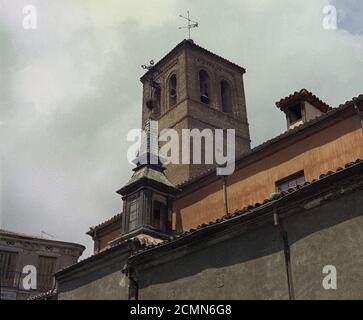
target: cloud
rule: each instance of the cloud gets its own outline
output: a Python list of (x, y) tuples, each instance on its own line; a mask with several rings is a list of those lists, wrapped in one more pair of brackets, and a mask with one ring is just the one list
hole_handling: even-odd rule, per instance
[[(129, 145), (126, 139), (127, 131), (141, 125), (141, 85), (138, 80), (143, 72), (140, 66), (152, 59), (158, 60), (186, 36), (185, 30), (177, 29), (186, 22), (178, 18), (178, 14), (191, 10), (192, 17), (200, 22), (200, 28), (193, 31), (193, 38), (199, 44), (247, 68), (245, 86), (251, 134), (254, 146), (286, 129), (284, 117), (273, 103), (293, 91), (306, 87), (334, 106), (361, 92), (363, 80), (358, 72), (363, 66), (362, 36), (359, 31), (363, 23), (329, 32), (322, 28), (323, 8), (330, 1), (230, 1), (223, 3), (217, 0), (155, 1), (31, 1), (38, 8), (38, 30), (27, 31), (22, 28), (22, 7), (29, 2), (16, 0), (4, 3), (0, 10), (0, 119), (2, 166), (2, 225), (7, 228), (39, 234), (43, 229), (60, 239), (88, 244), (88, 255), (91, 250), (91, 241), (84, 234), (89, 226), (97, 224), (122, 210), (122, 201), (114, 192), (123, 185), (131, 175), (131, 168), (127, 162), (126, 152)], [(351, 8), (337, 1), (338, 12), (352, 12)]]
[(361, 0), (332, 0), (332, 4), (336, 6), (338, 11), (338, 24), (339, 28), (346, 30), (351, 33), (361, 35), (363, 34), (363, 22), (362, 24), (363, 6)]

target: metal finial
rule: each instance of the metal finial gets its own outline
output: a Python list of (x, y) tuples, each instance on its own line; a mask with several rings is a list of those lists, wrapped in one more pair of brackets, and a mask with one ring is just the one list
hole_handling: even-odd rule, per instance
[(154, 59), (153, 61), (152, 59), (149, 63), (149, 65), (142, 65), (141, 67), (146, 70), (153, 70), (153, 69), (155, 65)]
[(159, 84), (155, 81), (155, 79), (158, 75), (160, 72), (160, 70), (156, 70), (154, 59), (149, 62), (149, 65), (142, 65), (141, 67), (149, 72), (149, 78), (148, 78), (150, 86), (153, 88), (157, 89), (159, 88)]
[(188, 24), (188, 25), (184, 27), (179, 27), (179, 29), (188, 29), (189, 40), (191, 40), (191, 29), (199, 27), (199, 23), (195, 21), (190, 19), (190, 13), (191, 12), (187, 11), (187, 17), (183, 16), (184, 15), (179, 15), (179, 17), (184, 19), (187, 20)]

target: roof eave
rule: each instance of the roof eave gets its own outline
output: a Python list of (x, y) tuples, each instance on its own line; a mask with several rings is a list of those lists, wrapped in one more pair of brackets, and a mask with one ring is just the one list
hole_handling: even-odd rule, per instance
[[(243, 67), (228, 60), (194, 43), (193, 41), (185, 39), (181, 42), (162, 58), (155, 64), (156, 69), (159, 66), (171, 56), (183, 48), (188, 47), (194, 48), (214, 57), (226, 63), (232, 67), (239, 70), (242, 74), (246, 74), (246, 69)], [(140, 79), (141, 82), (144, 82), (147, 78), (150, 72), (148, 70)]]

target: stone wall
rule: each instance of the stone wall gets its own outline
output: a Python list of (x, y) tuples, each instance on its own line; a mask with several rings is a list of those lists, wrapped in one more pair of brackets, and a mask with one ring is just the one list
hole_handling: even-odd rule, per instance
[[(291, 256), (291, 264), (295, 299), (363, 299), (363, 192), (359, 191), (339, 199), (289, 217), (284, 220), (285, 229), (289, 236)], [(337, 271), (337, 290), (325, 290), (321, 284), (324, 278), (323, 267), (333, 265)]]
[[(353, 186), (333, 184), (323, 193), (317, 190), (307, 198), (303, 195), (281, 211), (280, 225), (287, 234), (288, 251), (284, 245), (280, 228), (275, 225), (273, 208), (265, 215), (264, 222), (246, 228), (238, 223), (229, 231), (225, 230), (222, 234), (206, 236), (197, 241), (172, 249), (164, 256), (153, 253), (154, 260), (142, 260), (137, 268), (139, 283), (139, 299), (289, 299), (288, 277), (285, 260), (286, 252), (290, 253), (291, 278), (292, 285), (291, 294), (295, 299), (363, 299), (363, 250), (361, 245), (363, 241), (363, 192), (361, 188), (356, 190), (347, 190)], [(329, 275), (323, 273), (324, 266), (335, 266), (337, 273), (337, 290), (326, 290), (323, 286), (323, 279)]]
[(127, 300), (129, 297), (129, 280), (121, 271), (125, 265), (130, 252), (121, 247), (119, 250), (109, 250), (101, 253), (97, 256), (92, 257), (79, 264), (64, 274), (56, 274), (58, 289), (58, 300)]
[(180, 258), (158, 266), (140, 271), (139, 280), (140, 289), (139, 294), (140, 300), (155, 299), (213, 299), (217, 300), (224, 299), (288, 299), (288, 290), (284, 265), (284, 256), (282, 242), (275, 227), (269, 225), (254, 231), (250, 231), (225, 242), (206, 247), (202, 244), (203, 248)]

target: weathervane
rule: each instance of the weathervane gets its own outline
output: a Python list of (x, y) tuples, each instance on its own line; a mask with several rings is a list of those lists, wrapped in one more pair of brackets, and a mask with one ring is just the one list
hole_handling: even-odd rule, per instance
[(188, 25), (185, 27), (179, 27), (179, 29), (188, 29), (189, 35), (189, 40), (191, 40), (191, 29), (199, 27), (199, 23), (190, 19), (190, 13), (191, 12), (187, 11), (187, 17), (183, 16), (184, 15), (179, 15), (179, 17), (184, 19), (188, 21)]

